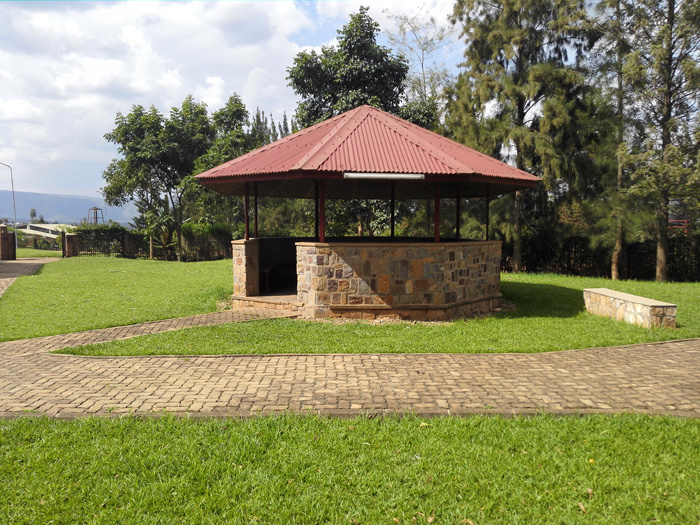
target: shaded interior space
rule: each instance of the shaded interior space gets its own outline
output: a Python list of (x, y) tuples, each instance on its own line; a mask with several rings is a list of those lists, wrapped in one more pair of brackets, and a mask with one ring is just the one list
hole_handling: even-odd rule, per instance
[(259, 256), (260, 292), (261, 296), (283, 296), (292, 295), (296, 297), (297, 289), (296, 258), (296, 242), (313, 241), (314, 237), (279, 238), (264, 237), (256, 239), (259, 244)]

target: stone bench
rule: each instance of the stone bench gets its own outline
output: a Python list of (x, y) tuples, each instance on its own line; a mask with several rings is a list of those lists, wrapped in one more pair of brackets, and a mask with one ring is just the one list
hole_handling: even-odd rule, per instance
[(657, 327), (676, 328), (676, 315), (677, 305), (603, 288), (593, 288), (583, 290), (585, 304), (587, 311), (593, 314), (610, 318), (647, 328)]

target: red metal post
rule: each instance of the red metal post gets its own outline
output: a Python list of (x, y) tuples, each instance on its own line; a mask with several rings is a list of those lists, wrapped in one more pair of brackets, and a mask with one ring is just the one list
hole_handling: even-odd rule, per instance
[(456, 204), (456, 240), (460, 240), (461, 214), (461, 188), (458, 187), (457, 191)]
[(247, 181), (245, 184), (244, 207), (244, 216), (245, 230), (244, 239), (249, 241), (249, 184)]
[(315, 225), (314, 236), (317, 240), (319, 237), (319, 181), (315, 179), (314, 184), (314, 203), (315, 221)]
[(438, 243), (440, 242), (440, 183), (438, 180), (435, 187), (435, 205), (434, 203), (435, 211), (435, 217), (434, 230), (435, 242)]
[(489, 233), (490, 213), (489, 209), (490, 205), (490, 186), (488, 183), (486, 186), (486, 229), (485, 233), (486, 239), (484, 240), (489, 240)]
[(254, 184), (254, 237), (257, 238), (259, 237), (258, 230), (258, 184), (256, 181)]
[(319, 220), (320, 231), (319, 234), (319, 242), (325, 243), (325, 189), (324, 180), (320, 179), (319, 182), (319, 209), (320, 207)]
[(395, 235), (395, 183), (393, 180), (391, 183), (391, 203), (390, 201), (391, 207), (391, 237), (393, 238)]

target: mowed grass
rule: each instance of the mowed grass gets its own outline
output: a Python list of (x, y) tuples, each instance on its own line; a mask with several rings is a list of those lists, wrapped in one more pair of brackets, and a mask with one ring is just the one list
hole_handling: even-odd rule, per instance
[(0, 341), (35, 337), (123, 325), (210, 312), (217, 310), (217, 301), (230, 297), (232, 284), (230, 260), (194, 263), (184, 263), (101, 257), (77, 257), (57, 261), (43, 266), (35, 275), (18, 278), (0, 299)]
[[(67, 349), (60, 351), (83, 355), (182, 355), (227, 354), (318, 353), (454, 353), (539, 352), (619, 345), (696, 337), (700, 337), (700, 283), (666, 283), (622, 281), (537, 274), (502, 274), (502, 289), (505, 299), (516, 306), (516, 311), (506, 310), (493, 316), (446, 323), (394, 323), (374, 324), (366, 322), (335, 323), (284, 319), (195, 328), (120, 341)], [(591, 287), (606, 287), (671, 303), (678, 304), (678, 329), (647, 329), (589, 314), (585, 311), (582, 290)]]
[(258, 417), (247, 420), (190, 420), (165, 417), (144, 420), (132, 418), (61, 421), (29, 418), (0, 421), (0, 520), (4, 523), (354, 523), (476, 523), (698, 523), (700, 483), (700, 421), (636, 415), (594, 416), (559, 418), (544, 416), (508, 419), (498, 417), (440, 418), (330, 419), (307, 416)]
[(17, 258), (39, 258), (58, 257), (62, 257), (62, 251), (47, 250), (43, 250), (28, 248), (18, 248), (16, 253)]

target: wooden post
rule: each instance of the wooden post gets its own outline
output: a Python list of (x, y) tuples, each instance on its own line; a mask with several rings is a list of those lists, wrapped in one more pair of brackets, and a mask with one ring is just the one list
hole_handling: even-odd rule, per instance
[(258, 184), (256, 181), (254, 184), (254, 237), (257, 238), (259, 237), (258, 230)]
[(458, 187), (457, 191), (456, 204), (456, 240), (460, 240), (461, 234), (460, 236), (461, 218), (461, 188)]
[(319, 242), (325, 243), (325, 189), (324, 180), (320, 178), (319, 183), (319, 235)]
[(247, 181), (245, 184), (244, 207), (244, 220), (245, 228), (244, 239), (249, 241), (249, 184)]
[(440, 183), (438, 180), (435, 187), (435, 213), (434, 232), (435, 242), (438, 243), (440, 242)]
[(391, 238), (394, 238), (395, 234), (395, 182), (391, 180), (391, 202), (390, 200), (391, 208)]
[(486, 186), (486, 213), (485, 236), (485, 240), (489, 240), (489, 233), (490, 213), (490, 209), (489, 211), (490, 203), (490, 186), (488, 183)]

